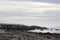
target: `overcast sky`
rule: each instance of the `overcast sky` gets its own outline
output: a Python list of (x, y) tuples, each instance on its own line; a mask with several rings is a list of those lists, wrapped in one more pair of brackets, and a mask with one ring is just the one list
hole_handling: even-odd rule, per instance
[(0, 23), (9, 23), (20, 24), (33, 25), (46, 26), (60, 26), (60, 0), (0, 0)]

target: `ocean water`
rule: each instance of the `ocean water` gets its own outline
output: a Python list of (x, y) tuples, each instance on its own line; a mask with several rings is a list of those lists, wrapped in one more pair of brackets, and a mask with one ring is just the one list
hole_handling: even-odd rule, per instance
[(30, 32), (35, 32), (39, 33), (40, 32), (45, 33), (49, 32), (50, 33), (60, 33), (60, 30), (53, 30), (55, 29), (51, 30), (42, 30), (44, 31), (37, 29), (33, 30), (28, 31)]

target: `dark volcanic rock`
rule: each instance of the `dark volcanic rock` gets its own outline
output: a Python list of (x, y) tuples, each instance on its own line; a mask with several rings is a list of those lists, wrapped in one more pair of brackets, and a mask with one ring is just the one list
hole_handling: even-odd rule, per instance
[(12, 24), (0, 24), (0, 29), (12, 30), (30, 30), (39, 29), (43, 31), (43, 30), (47, 30), (49, 29), (45, 27), (35, 26), (30, 26), (24, 25)]

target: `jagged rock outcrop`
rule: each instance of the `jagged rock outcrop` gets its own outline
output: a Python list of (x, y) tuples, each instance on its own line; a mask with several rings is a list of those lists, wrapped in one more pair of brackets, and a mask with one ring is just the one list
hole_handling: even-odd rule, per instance
[(12, 24), (0, 24), (0, 29), (12, 30), (30, 30), (39, 29), (43, 31), (43, 30), (47, 30), (49, 29), (45, 27), (35, 26), (30, 26), (24, 25)]

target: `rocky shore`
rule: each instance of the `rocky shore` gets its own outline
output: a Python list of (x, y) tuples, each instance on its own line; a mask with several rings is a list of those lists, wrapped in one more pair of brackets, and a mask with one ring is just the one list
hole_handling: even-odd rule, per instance
[(4, 32), (0, 33), (0, 40), (60, 40), (60, 34), (56, 34), (44, 33), (39, 33), (27, 32), (23, 31), (25, 32), (17, 31), (11, 31), (9, 32)]
[[(40, 30), (43, 31), (43, 30), (50, 30), (48, 28), (45, 27), (40, 27), (40, 26), (26, 26), (26, 25), (17, 25), (17, 24), (15, 25), (15, 24), (0, 24), (0, 40), (60, 40), (60, 34), (57, 33), (49, 33), (48, 31), (47, 33), (42, 33), (42, 32), (37, 33), (37, 32), (32, 32), (30, 30), (35, 30), (35, 29), (38, 29)], [(30, 32), (29, 31), (30, 31)]]

